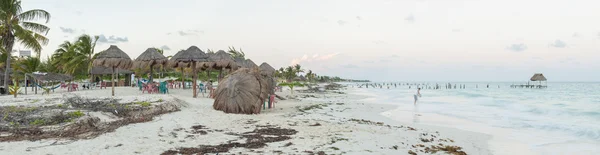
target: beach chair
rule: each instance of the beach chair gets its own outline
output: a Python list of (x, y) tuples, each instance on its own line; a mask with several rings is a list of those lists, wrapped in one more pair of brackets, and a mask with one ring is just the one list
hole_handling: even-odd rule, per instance
[(144, 90), (143, 89), (144, 84), (143, 84), (141, 80), (138, 80), (137, 84), (139, 88), (140, 91)]
[(159, 89), (159, 93), (165, 94), (168, 93), (167, 82), (160, 82)]
[(145, 91), (146, 92), (150, 94), (151, 93), (151, 89), (149, 84), (142, 84), (142, 95)]
[(69, 88), (68, 87), (63, 81), (60, 86), (61, 89), (65, 88)]

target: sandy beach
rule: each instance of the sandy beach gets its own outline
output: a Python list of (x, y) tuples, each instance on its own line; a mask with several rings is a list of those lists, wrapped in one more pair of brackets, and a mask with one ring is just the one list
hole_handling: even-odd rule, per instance
[[(149, 101), (159, 99), (176, 101), (181, 110), (156, 116), (151, 121), (125, 125), (113, 131), (88, 139), (73, 140), (52, 138), (33, 141), (10, 141), (0, 143), (0, 151), (5, 154), (171, 154), (183, 153), (180, 151), (232, 143), (242, 144), (249, 138), (241, 135), (264, 128), (277, 128), (295, 131), (282, 136), (284, 140), (264, 143), (267, 145), (256, 147), (238, 147), (234, 146), (219, 154), (360, 154), (420, 154), (437, 152), (444, 154), (445, 151), (436, 148), (456, 146), (467, 154), (491, 154), (486, 142), (491, 138), (484, 134), (449, 128), (401, 123), (381, 115), (382, 112), (393, 110), (395, 106), (383, 104), (369, 104), (364, 101), (368, 96), (357, 93), (351, 87), (342, 90), (312, 93), (295, 92), (292, 96), (288, 89), (276, 93), (289, 99), (278, 101), (274, 108), (263, 110), (261, 114), (255, 115), (227, 114), (212, 109), (212, 99), (200, 97), (192, 99), (190, 90), (171, 89), (169, 94), (143, 94), (135, 88), (120, 87), (115, 90), (122, 102), (129, 100)], [(62, 98), (69, 95), (77, 95), (83, 97), (110, 97), (110, 89), (97, 89), (72, 92), (56, 92), (48, 96), (34, 95), (20, 96), (16, 99), (6, 95), (1, 97), (1, 106), (21, 105), (28, 106), (38, 106), (60, 104)]]

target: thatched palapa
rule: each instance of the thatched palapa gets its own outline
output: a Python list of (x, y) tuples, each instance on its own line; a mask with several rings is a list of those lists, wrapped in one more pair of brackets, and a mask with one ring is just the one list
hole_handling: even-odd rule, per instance
[(258, 68), (258, 64), (257, 66), (251, 59), (246, 59), (244, 63), (245, 63), (245, 67), (248, 68)]
[(547, 80), (542, 73), (537, 73), (533, 75), (530, 79), (532, 81), (547, 81)]
[(261, 72), (261, 74), (270, 76), (274, 76), (274, 75), (276, 71), (274, 68), (267, 63), (265, 62), (263, 62), (259, 67), (259, 68)]
[(231, 55), (222, 50), (220, 50), (215, 53), (209, 53), (209, 58), (207, 62), (197, 64), (197, 68), (201, 69), (205, 69), (209, 68), (217, 70), (226, 69), (233, 69), (237, 67), (237, 65), (233, 58), (232, 59)]
[(111, 45), (108, 49), (99, 53), (98, 54), (93, 62), (93, 66), (100, 66), (112, 68), (113, 72), (111, 77), (112, 89), (112, 96), (114, 96), (114, 74), (116, 69), (130, 69), (132, 65), (132, 61), (130, 57), (124, 52), (116, 46), (115, 45)]
[[(154, 48), (149, 48), (144, 52), (134, 61), (133, 68), (143, 68), (150, 67), (150, 74), (152, 75), (154, 70), (154, 66), (157, 65), (162, 65), (166, 64), (168, 60), (164, 55), (160, 53)], [(152, 82), (152, 78), (150, 78), (149, 81)]]
[(220, 83), (215, 93), (215, 99), (213, 107), (216, 110), (224, 111), (225, 113), (248, 114), (256, 114), (260, 113), (262, 105), (268, 93), (266, 82), (261, 76), (258, 70), (252, 69), (242, 68), (227, 76)]
[(93, 62), (93, 66), (101, 66), (113, 68), (123, 69), (127, 69), (131, 68), (132, 64), (133, 64), (131, 58), (124, 52), (116, 46), (115, 45), (111, 45), (108, 49), (102, 52), (98, 53), (95, 60)]
[[(196, 64), (200, 62), (207, 62), (208, 60), (208, 55), (206, 54), (196, 46), (192, 46), (187, 49), (188, 50), (181, 51), (175, 54), (169, 61), (169, 66), (173, 67), (174, 68), (182, 68), (182, 74), (183, 72), (183, 68), (192, 67), (193, 71), (192, 70), (193, 84), (193, 98), (197, 97), (196, 89), (197, 85), (197, 75)], [(184, 79), (182, 76), (182, 80)]]

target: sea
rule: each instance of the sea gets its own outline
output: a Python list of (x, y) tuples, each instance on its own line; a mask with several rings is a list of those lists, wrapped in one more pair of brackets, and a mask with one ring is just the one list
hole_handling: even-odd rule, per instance
[[(510, 85), (518, 83), (503, 82), (491, 83), (463, 82), (422, 82), (409, 84), (398, 82), (379, 83), (383, 87), (358, 87), (361, 83), (343, 83), (359, 93), (366, 94), (372, 97), (364, 101), (372, 103), (397, 105), (397, 109), (391, 109), (381, 114), (401, 122), (448, 127), (491, 135), (489, 146), (493, 154), (600, 154), (600, 83), (594, 82), (553, 82), (543, 83), (548, 88), (511, 88)], [(414, 95), (417, 91), (416, 87), (422, 87), (416, 106), (414, 104)], [(426, 118), (430, 115), (440, 116), (433, 119), (419, 119), (419, 117)], [(400, 116), (405, 114), (415, 115), (411, 118)], [(448, 83), (452, 84), (452, 89), (445, 89)], [(437, 83), (441, 89), (433, 89)], [(460, 89), (461, 84), (466, 88)], [(523, 147), (518, 149), (517, 145)]]

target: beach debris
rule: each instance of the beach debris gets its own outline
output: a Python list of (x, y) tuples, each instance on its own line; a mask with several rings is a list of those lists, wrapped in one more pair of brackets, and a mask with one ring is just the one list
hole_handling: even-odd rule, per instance
[(317, 122), (317, 123), (310, 125), (311, 126), (321, 126), (321, 124)]
[(287, 147), (293, 145), (293, 143), (291, 142), (289, 142), (285, 144), (284, 147)]
[[(86, 139), (93, 138), (107, 132), (111, 132), (120, 127), (129, 124), (150, 121), (155, 116), (180, 110), (178, 106), (175, 102), (165, 102), (150, 107), (135, 106), (135, 103), (118, 103), (118, 100), (110, 99), (85, 98), (75, 95), (73, 96), (64, 96), (65, 103), (58, 105), (39, 107), (18, 107), (14, 106), (0, 107), (0, 114), (4, 115), (0, 122), (0, 142), (9, 141), (36, 140), (52, 138), (67, 139)], [(91, 112), (106, 112), (101, 114), (110, 115), (108, 120), (102, 120), (97, 116), (88, 114)], [(48, 129), (44, 126), (54, 125), (56, 126)], [(116, 109), (120, 113), (114, 113)]]
[(245, 143), (234, 142), (230, 141), (228, 143), (216, 145), (202, 145), (198, 147), (183, 147), (175, 149), (168, 150), (160, 154), (162, 155), (189, 154), (198, 154), (215, 153), (219, 153), (228, 152), (232, 148), (243, 148), (254, 149), (261, 148), (267, 145), (266, 143), (278, 142), (287, 140), (291, 139), (290, 135), (295, 135), (298, 131), (291, 129), (287, 129), (276, 127), (270, 127), (266, 128), (258, 128), (252, 131), (239, 134), (235, 133), (227, 133), (230, 135), (235, 135), (241, 138), (246, 138)]
[(418, 155), (416, 153), (411, 150), (410, 151), (409, 149), (408, 154), (413, 155)]

